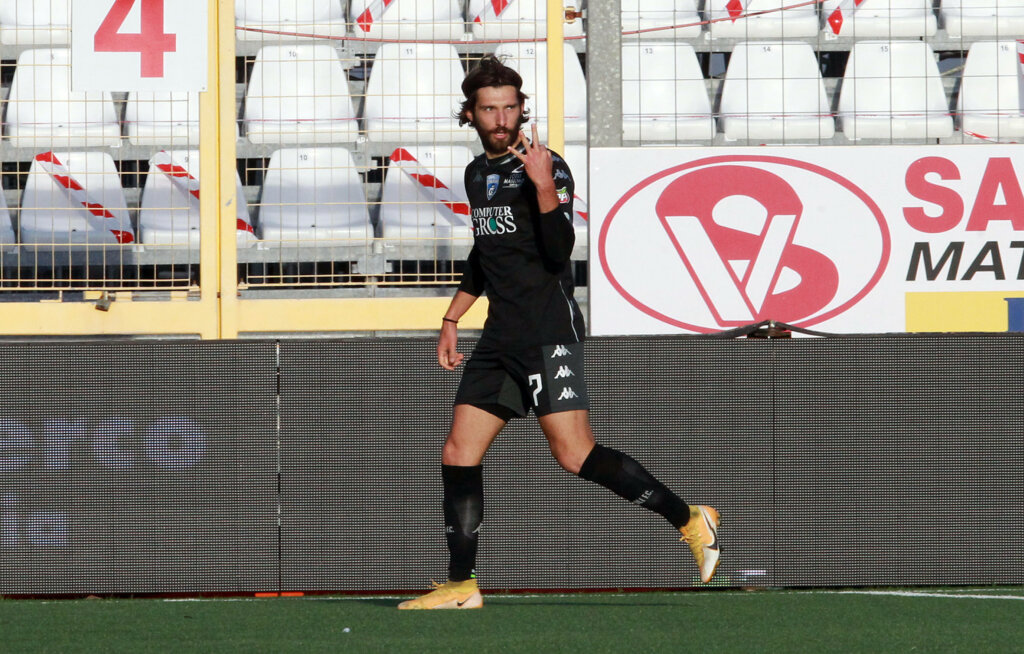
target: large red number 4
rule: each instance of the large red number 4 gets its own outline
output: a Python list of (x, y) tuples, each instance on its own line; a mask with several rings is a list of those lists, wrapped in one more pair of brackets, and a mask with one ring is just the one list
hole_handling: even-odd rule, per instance
[(137, 0), (116, 0), (96, 32), (94, 39), (94, 51), (99, 52), (138, 52), (141, 56), (141, 77), (146, 78), (159, 78), (164, 76), (164, 53), (176, 51), (176, 35), (164, 33), (164, 0), (138, 0), (141, 4), (141, 33), (125, 34), (118, 32)]

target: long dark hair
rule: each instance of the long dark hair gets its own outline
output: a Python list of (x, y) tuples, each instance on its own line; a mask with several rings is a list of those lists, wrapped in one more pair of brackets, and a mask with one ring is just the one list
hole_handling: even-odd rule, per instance
[(519, 123), (519, 128), (529, 120), (529, 111), (525, 108), (525, 103), (528, 97), (521, 89), (523, 82), (521, 76), (513, 69), (505, 65), (494, 54), (488, 54), (481, 58), (478, 64), (471, 70), (462, 83), (461, 88), (466, 99), (462, 104), (457, 116), (460, 127), (468, 124), (472, 125), (472, 121), (468, 118), (468, 114), (474, 110), (479, 89), (486, 87), (512, 86), (516, 89), (518, 101), (523, 108)]

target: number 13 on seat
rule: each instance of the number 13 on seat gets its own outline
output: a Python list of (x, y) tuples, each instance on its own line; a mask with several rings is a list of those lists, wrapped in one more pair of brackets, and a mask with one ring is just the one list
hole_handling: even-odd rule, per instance
[(208, 36), (207, 32), (208, 0), (92, 0), (72, 4), (72, 89), (78, 91), (205, 91), (207, 82)]

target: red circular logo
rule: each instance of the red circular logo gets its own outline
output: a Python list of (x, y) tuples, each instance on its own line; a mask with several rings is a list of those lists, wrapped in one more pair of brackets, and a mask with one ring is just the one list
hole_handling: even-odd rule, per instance
[(640, 182), (615, 203), (603, 223), (598, 240), (598, 257), (603, 273), (618, 293), (637, 309), (669, 325), (697, 332), (710, 332), (769, 319), (806, 327), (839, 315), (860, 301), (879, 281), (890, 256), (890, 236), (881, 210), (863, 190), (830, 170), (802, 161), (774, 156), (728, 155), (702, 159), (664, 170)]

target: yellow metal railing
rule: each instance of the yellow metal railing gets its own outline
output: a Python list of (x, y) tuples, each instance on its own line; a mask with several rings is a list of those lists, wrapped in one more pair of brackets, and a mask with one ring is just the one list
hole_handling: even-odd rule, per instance
[[(245, 199), (239, 197), (236, 177), (240, 152), (237, 146), (238, 101), (235, 0), (209, 0), (209, 53), (208, 90), (199, 94), (199, 144), (200, 167), (199, 182), (201, 189), (197, 280), (153, 285), (151, 289), (109, 280), (85, 280), (73, 296), (60, 290), (23, 302), (17, 293), (25, 287), (10, 290), (1, 306), (0, 336), (91, 335), (103, 336), (180, 335), (207, 338), (234, 338), (238, 335), (351, 331), (368, 332), (436, 329), (450, 297), (444, 288), (453, 288), (458, 278), (449, 268), (426, 285), (441, 285), (441, 291), (420, 297), (404, 296), (400, 289), (410, 283), (397, 274), (392, 281), (374, 280), (373, 285), (396, 287), (389, 297), (372, 297), (372, 291), (358, 297), (318, 296), (284, 287), (272, 294), (251, 291), (258, 288), (239, 276), (247, 264), (241, 259), (236, 241), (236, 207)], [(563, 3), (559, 0), (547, 0), (547, 144), (555, 150), (564, 151)], [(481, 327), (487, 310), (483, 300), (463, 320), (464, 327)]]

